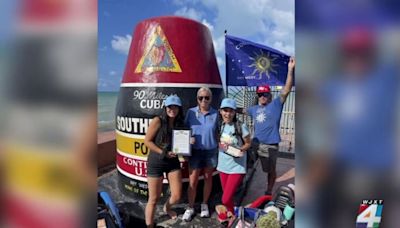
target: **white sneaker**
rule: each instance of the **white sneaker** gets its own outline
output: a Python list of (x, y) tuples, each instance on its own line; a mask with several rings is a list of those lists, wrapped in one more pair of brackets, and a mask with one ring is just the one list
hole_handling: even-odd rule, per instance
[(205, 217), (209, 217), (209, 212), (208, 205), (206, 204), (201, 204), (201, 212), (200, 217), (205, 218)]
[(182, 217), (182, 220), (187, 221), (185, 222), (191, 221), (192, 218), (194, 214), (194, 208), (192, 208), (188, 207), (185, 211)]

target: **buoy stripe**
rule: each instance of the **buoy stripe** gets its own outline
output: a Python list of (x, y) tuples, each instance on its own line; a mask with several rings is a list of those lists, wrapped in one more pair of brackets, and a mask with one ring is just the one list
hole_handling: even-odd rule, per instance
[(134, 138), (130, 136), (128, 137), (124, 134), (120, 134), (117, 130), (116, 133), (116, 138), (117, 150), (118, 150), (124, 153), (136, 156), (143, 157), (147, 157), (147, 156), (150, 151), (144, 144), (144, 137), (142, 138)]
[[(119, 172), (125, 176), (130, 178), (136, 180), (144, 182), (148, 183), (147, 182), (147, 177), (142, 177), (133, 175), (127, 172), (122, 169), (117, 165), (117, 168)], [(182, 178), (182, 182), (188, 182), (189, 180), (189, 178)], [(164, 177), (163, 182), (164, 184), (168, 184), (168, 180), (165, 178)], [(203, 177), (198, 178), (201, 180), (202, 178)]]
[(136, 134), (132, 134), (124, 132), (118, 130), (114, 130), (117, 132), (115, 133), (128, 138), (139, 139), (144, 139), (145, 137), (145, 135)]

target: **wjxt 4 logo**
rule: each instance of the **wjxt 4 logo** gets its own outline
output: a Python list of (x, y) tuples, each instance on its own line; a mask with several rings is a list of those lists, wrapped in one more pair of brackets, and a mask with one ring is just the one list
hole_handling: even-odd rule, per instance
[(356, 228), (379, 228), (380, 222), (381, 224), (383, 205), (383, 200), (363, 200), (361, 204), (360, 205), (356, 222)]

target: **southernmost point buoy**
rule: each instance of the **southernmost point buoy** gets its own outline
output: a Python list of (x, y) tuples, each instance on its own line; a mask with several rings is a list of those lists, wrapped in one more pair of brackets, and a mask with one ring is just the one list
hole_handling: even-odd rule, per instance
[[(164, 106), (163, 101), (165, 97), (174, 94), (178, 95), (182, 100), (184, 110), (197, 105), (196, 94), (199, 88), (205, 86), (210, 88), (213, 94), (212, 107), (217, 108), (223, 96), (223, 91), (210, 31), (204, 24), (181, 17), (167, 16), (148, 19), (138, 23), (135, 29), (120, 89), (116, 111), (117, 168), (118, 172), (118, 183), (121, 190), (126, 194), (140, 200), (146, 201), (148, 196), (147, 183), (147, 157), (150, 151), (144, 144), (144, 138), (151, 120), (155, 116), (160, 114)], [(188, 172), (186, 163), (181, 157), (181, 163), (183, 171), (183, 183), (188, 182)], [(168, 189), (166, 184), (163, 189), (163, 197)], [(166, 178), (163, 183), (167, 183)]]

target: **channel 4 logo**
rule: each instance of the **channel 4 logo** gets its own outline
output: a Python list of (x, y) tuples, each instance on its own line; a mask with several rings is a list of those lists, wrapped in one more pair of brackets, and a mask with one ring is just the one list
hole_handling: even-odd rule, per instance
[(379, 228), (380, 222), (381, 224), (383, 205), (383, 200), (363, 200), (361, 205), (360, 203), (360, 205), (356, 222), (356, 228)]

